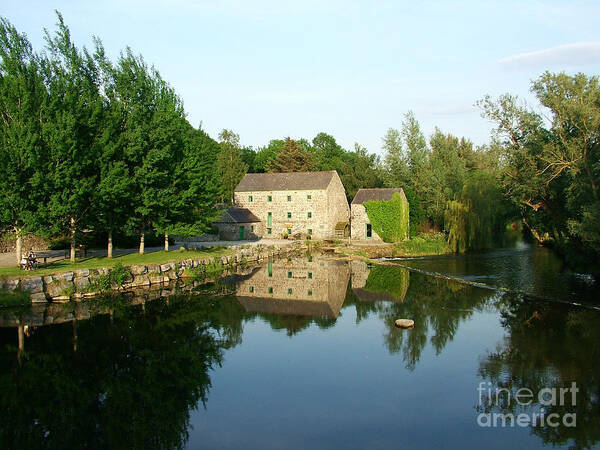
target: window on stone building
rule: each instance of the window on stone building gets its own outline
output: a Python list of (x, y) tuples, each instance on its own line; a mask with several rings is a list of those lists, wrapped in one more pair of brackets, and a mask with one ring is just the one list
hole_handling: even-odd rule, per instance
[(288, 294), (292, 294), (292, 288), (288, 288)]
[(253, 196), (251, 195), (249, 196), (248, 197), (248, 201), (251, 202), (253, 201)]
[(254, 292), (254, 286), (250, 286), (249, 288), (249, 292), (252, 293)]
[(291, 212), (287, 212), (287, 217), (288, 219), (292, 218), (292, 213)]
[(291, 202), (292, 197), (289, 195), (287, 197), (287, 201), (290, 202)]
[(312, 279), (313, 275), (312, 272), (308, 272), (308, 279)]
[(273, 292), (273, 287), (268, 287), (268, 293), (272, 294)]
[(308, 231), (307, 229), (308, 235), (312, 235), (312, 229), (308, 229)]
[(250, 227), (251, 232), (254, 232), (254, 227), (252, 224)]
[(307, 294), (309, 295), (307, 296), (312, 296), (312, 290), (308, 290)]
[(292, 229), (290, 228), (287, 229), (287, 234), (290, 235), (292, 234)]
[(267, 196), (267, 201), (270, 202), (272, 202), (272, 196), (270, 195)]
[(273, 263), (268, 263), (268, 276), (271, 277), (273, 276)]
[(272, 228), (267, 228), (267, 234), (270, 235), (272, 234)]
[(308, 219), (312, 218), (312, 212), (307, 212), (307, 218), (310, 218)]
[(313, 261), (313, 257), (312, 256), (308, 256), (308, 262), (312, 262)]
[(312, 197), (309, 193), (307, 196), (307, 200), (311, 200), (312, 198)]
[(287, 272), (287, 277), (290, 278), (292, 278), (292, 272), (290, 271)]

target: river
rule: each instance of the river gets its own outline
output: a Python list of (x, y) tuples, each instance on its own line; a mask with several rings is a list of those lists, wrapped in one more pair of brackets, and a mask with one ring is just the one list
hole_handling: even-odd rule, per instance
[[(531, 293), (534, 297), (472, 286), (390, 265), (370, 265), (357, 261), (334, 261), (315, 255), (275, 261), (207, 286), (199, 285), (194, 294), (172, 292), (143, 297), (113, 296), (72, 304), (0, 311), (1, 358), (0, 375), (0, 443), (3, 448), (418, 448), (489, 448), (594, 447), (600, 444), (600, 312), (593, 308), (600, 300), (592, 278), (567, 272), (544, 249), (520, 248), (461, 258), (433, 258), (396, 262), (413, 268)], [(397, 318), (415, 319), (415, 328), (403, 330), (393, 326)]]

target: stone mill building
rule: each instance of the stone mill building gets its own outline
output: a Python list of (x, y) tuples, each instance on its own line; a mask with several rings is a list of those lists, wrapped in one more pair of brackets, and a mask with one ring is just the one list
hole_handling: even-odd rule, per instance
[(281, 238), (288, 236), (311, 237), (322, 239), (349, 236), (349, 227), (350, 209), (347, 201), (344, 187), (336, 171), (272, 173), (247, 173), (236, 187), (234, 193), (235, 207), (225, 211), (221, 220), (217, 224), (222, 239)]

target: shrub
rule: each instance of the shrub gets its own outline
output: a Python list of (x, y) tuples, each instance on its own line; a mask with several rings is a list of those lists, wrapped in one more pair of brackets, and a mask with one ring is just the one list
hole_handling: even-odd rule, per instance
[(90, 283), (86, 289), (87, 292), (91, 292), (102, 291), (100, 292), (109, 291), (114, 286), (122, 286), (131, 276), (129, 269), (125, 267), (119, 262), (106, 274), (101, 274), (91, 279), (90, 278)]
[(71, 297), (75, 292), (75, 288), (73, 285), (69, 285), (62, 289), (61, 294), (62, 296)]
[(116, 285), (121, 286), (131, 277), (130, 271), (119, 262), (110, 270), (109, 274), (109, 278), (111, 283)]

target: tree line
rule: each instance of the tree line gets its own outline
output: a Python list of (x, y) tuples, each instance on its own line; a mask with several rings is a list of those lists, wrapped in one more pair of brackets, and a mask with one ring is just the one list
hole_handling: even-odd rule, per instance
[(426, 230), (444, 230), (453, 249), (458, 252), (489, 248), (500, 243), (508, 224), (524, 228), (539, 243), (551, 246), (575, 265), (582, 265), (590, 271), (590, 262), (598, 267), (600, 263), (600, 89), (598, 77), (582, 74), (545, 73), (530, 84), (539, 104), (535, 110), (514, 95), (506, 94), (496, 99), (485, 97), (477, 103), (482, 115), (496, 126), (488, 144), (476, 147), (468, 138), (455, 136), (436, 128), (429, 138), (425, 136), (416, 117), (409, 111), (398, 128), (390, 128), (382, 138), (383, 157), (370, 153), (356, 142), (353, 150), (343, 149), (330, 134), (320, 133), (312, 139), (275, 139), (259, 149), (238, 146), (235, 150), (237, 175), (223, 189), (232, 196), (234, 187), (245, 172), (284, 172), (322, 170), (338, 170), (350, 201), (359, 188), (403, 187), (410, 204), (411, 236)]
[(127, 48), (114, 63), (108, 58), (99, 39), (95, 39), (93, 51), (77, 48), (59, 13), (57, 28), (53, 34), (45, 33), (46, 51), (35, 52), (26, 36), (20, 33), (5, 18), (0, 21), (0, 224), (17, 235), (17, 261), (21, 252), (21, 236), (28, 232), (47, 235), (67, 235), (71, 237), (71, 261), (75, 258), (76, 235), (84, 228), (107, 234), (107, 256), (112, 257), (112, 235), (116, 230), (139, 234), (139, 252), (144, 253), (144, 234), (151, 229), (165, 234), (166, 243), (169, 233), (198, 233), (204, 231), (213, 217), (214, 201), (222, 187), (215, 172), (219, 147), (202, 129), (192, 127), (186, 119), (182, 101), (157, 70)]
[(225, 128), (216, 140), (187, 121), (182, 101), (157, 70), (127, 48), (114, 63), (107, 57), (100, 40), (95, 37), (93, 51), (76, 47), (60, 14), (55, 33), (46, 33), (46, 49), (35, 53), (29, 41), (5, 19), (0, 20), (0, 225), (18, 236), (28, 233), (71, 236), (71, 255), (74, 259), (77, 232), (87, 229), (106, 234), (108, 256), (112, 251), (112, 232), (136, 233), (143, 253), (145, 232), (154, 231), (165, 235), (205, 233), (218, 211), (215, 204), (233, 204), (233, 190), (246, 172), (338, 171), (350, 201), (360, 188), (403, 187), (410, 204), (410, 234), (437, 229), (446, 231), (451, 246), (458, 252), (488, 248), (497, 244), (508, 223), (519, 222), (539, 242), (551, 245), (566, 255), (577, 255), (584, 261), (597, 261), (600, 253), (600, 165), (598, 143), (600, 124), (600, 91), (597, 77), (546, 73), (531, 84), (540, 106), (534, 110), (510, 93), (495, 99), (487, 97), (478, 102), (482, 115), (497, 126), (488, 145), (475, 146), (470, 140), (437, 129), (426, 137), (415, 115), (409, 110), (397, 128), (390, 128), (383, 137), (381, 158), (356, 142), (353, 149), (344, 149), (332, 135), (322, 132), (311, 139), (277, 138), (258, 148), (241, 146), (239, 134)]

